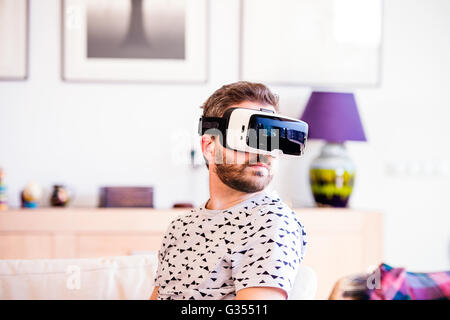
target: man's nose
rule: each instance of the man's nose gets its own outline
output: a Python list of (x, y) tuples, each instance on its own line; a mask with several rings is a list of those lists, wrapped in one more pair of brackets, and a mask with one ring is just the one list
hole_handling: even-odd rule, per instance
[(257, 155), (257, 159), (258, 161), (256, 162), (262, 162), (267, 164), (271, 164), (271, 163), (273, 159), (274, 158), (270, 155), (259, 154)]

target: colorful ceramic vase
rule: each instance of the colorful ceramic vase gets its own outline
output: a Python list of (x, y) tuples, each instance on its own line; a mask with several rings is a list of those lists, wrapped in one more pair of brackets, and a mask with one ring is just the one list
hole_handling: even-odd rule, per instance
[(7, 198), (7, 191), (6, 186), (4, 180), (4, 172), (2, 168), (0, 168), (0, 210), (6, 210), (8, 209)]
[(31, 182), (26, 185), (24, 189), (21, 193), (21, 204), (22, 208), (37, 208), (42, 195), (42, 188), (35, 182)]
[(311, 163), (309, 175), (312, 193), (316, 203), (320, 207), (347, 207), (349, 199), (353, 189), (355, 173), (355, 166), (348, 156), (344, 144), (338, 143), (326, 143), (323, 147), (319, 156)]
[(50, 200), (51, 205), (57, 207), (63, 207), (67, 205), (69, 203), (70, 199), (69, 193), (64, 185), (54, 185), (52, 194)]

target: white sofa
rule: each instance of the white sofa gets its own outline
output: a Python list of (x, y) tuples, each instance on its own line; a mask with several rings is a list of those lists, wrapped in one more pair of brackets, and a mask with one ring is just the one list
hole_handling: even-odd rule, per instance
[[(29, 299), (35, 300), (42, 299), (65, 299), (69, 300), (80, 299), (96, 300), (101, 299), (149, 299), (154, 287), (153, 281), (157, 268), (157, 253), (152, 253), (124, 256), (78, 259), (46, 259), (24, 260), (0, 260), (0, 299), (4, 300)], [(317, 289), (317, 278), (315, 273), (310, 267), (301, 266), (289, 299), (313, 299)]]

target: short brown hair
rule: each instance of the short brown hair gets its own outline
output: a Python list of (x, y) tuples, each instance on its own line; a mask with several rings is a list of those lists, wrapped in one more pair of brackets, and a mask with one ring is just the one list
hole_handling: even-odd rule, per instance
[(247, 101), (260, 103), (266, 105), (272, 105), (278, 112), (278, 107), (279, 97), (271, 92), (270, 89), (261, 83), (255, 83), (244, 81), (237, 82), (222, 86), (211, 95), (202, 106), (203, 110), (203, 116), (208, 117), (221, 117), (227, 108), (233, 105)]

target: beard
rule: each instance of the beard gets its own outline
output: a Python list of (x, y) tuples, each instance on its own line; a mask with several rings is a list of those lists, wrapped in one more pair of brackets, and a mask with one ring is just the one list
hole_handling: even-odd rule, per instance
[(270, 167), (270, 161), (267, 156), (263, 155), (255, 154), (255, 156), (250, 160), (243, 164), (227, 164), (225, 161), (225, 156), (223, 156), (222, 164), (216, 164), (215, 171), (220, 180), (227, 186), (240, 192), (251, 193), (262, 191), (271, 181), (273, 177), (271, 170), (267, 170), (268, 174), (265, 173), (266, 170), (254, 170), (250, 168), (250, 164), (254, 164), (257, 162), (265, 163)]

